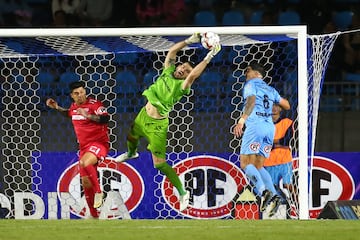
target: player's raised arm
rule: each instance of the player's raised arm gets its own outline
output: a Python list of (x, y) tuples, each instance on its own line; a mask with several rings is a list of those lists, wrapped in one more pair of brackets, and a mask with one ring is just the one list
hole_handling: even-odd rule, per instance
[(164, 63), (164, 67), (166, 68), (176, 63), (176, 58), (177, 54), (181, 49), (190, 44), (200, 42), (200, 33), (194, 33), (193, 35), (182, 41), (175, 43), (169, 50), (166, 56), (165, 62)]
[[(213, 58), (221, 49), (221, 44), (220, 44), (218, 35), (214, 33), (214, 36), (216, 36), (215, 41), (214, 40), (212, 44), (209, 48), (208, 47), (209, 51), (202, 61), (194, 67), (194, 68), (187, 77), (184, 82), (182, 88), (185, 89), (190, 87), (193, 83), (202, 73)], [(199, 35), (201, 36), (205, 35), (203, 34), (204, 35)]]
[(58, 104), (54, 99), (50, 98), (49, 97), (46, 101), (46, 105), (51, 108), (56, 110), (63, 114), (64, 116), (69, 117), (68, 114), (68, 109), (62, 107), (58, 105)]
[(92, 121), (100, 123), (107, 124), (109, 122), (110, 118), (110, 117), (107, 113), (104, 107), (103, 106), (99, 109), (103, 109), (100, 112), (103, 114), (89, 114), (87, 110), (83, 108), (79, 108), (77, 109), (77, 113)]
[(288, 100), (284, 98), (281, 98), (279, 102), (279, 106), (283, 109), (285, 110), (289, 110), (290, 108), (290, 104)]

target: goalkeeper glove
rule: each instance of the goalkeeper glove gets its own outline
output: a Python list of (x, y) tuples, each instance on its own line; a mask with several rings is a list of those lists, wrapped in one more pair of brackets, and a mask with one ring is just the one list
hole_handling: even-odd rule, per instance
[(214, 56), (221, 50), (221, 45), (220, 43), (216, 43), (212, 48), (207, 54), (204, 59), (205, 62), (206, 60), (206, 63), (209, 63)]
[(201, 36), (201, 34), (199, 33), (195, 33), (189, 37), (186, 39), (185, 38), (185, 43), (188, 45), (193, 43), (197, 43), (200, 42)]

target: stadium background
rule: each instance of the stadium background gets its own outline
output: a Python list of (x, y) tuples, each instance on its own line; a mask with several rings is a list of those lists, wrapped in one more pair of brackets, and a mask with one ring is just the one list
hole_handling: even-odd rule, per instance
[[(336, 90), (336, 94), (330, 93), (324, 90), (324, 99), (321, 103), (319, 123), (319, 128), (317, 136), (317, 143), (315, 151), (320, 152), (325, 152), (358, 151), (357, 139), (358, 135), (353, 134), (358, 127), (356, 121), (358, 116), (359, 102), (358, 89), (359, 87), (357, 83), (351, 83), (348, 87), (356, 89), (356, 91), (346, 92)], [(48, 123), (49, 128), (42, 128), (40, 139), (40, 148), (52, 151), (69, 151), (76, 150), (78, 146), (68, 139), (74, 139), (71, 129), (70, 123), (63, 122), (59, 123), (56, 116), (47, 116), (47, 111), (44, 107), (42, 119), (43, 123)], [(135, 106), (140, 106), (141, 100), (140, 93), (145, 84), (140, 83), (145, 75), (145, 72), (139, 71), (135, 68), (137, 85), (139, 88), (136, 93), (132, 92), (133, 96), (139, 96), (134, 98), (129, 102), (126, 96), (117, 98), (122, 102), (118, 102), (118, 106), (129, 106), (122, 110), (116, 109), (117, 114), (114, 120), (118, 122), (127, 121), (133, 118), (133, 114), (128, 111), (136, 112)], [(215, 119), (221, 118), (230, 119), (225, 115), (228, 110), (224, 104), (212, 105), (216, 108), (221, 107), (226, 109), (220, 116), (215, 116), (208, 112), (212, 110), (207, 103), (205, 106), (196, 106), (194, 116), (194, 123), (199, 124), (198, 128), (218, 129), (223, 126), (224, 122), (220, 126)], [(196, 147), (195, 152), (208, 151), (205, 149), (210, 149), (215, 152), (223, 152), (230, 137), (229, 131), (224, 132), (220, 131), (215, 142), (212, 138), (205, 137), (203, 140), (196, 140), (196, 142), (205, 144), (195, 144)], [(66, 86), (60, 84), (60, 78), (55, 72), (53, 82), (49, 88), (58, 96), (64, 96), (61, 101), (65, 103), (70, 100), (66, 96)], [(114, 134), (115, 145), (119, 145), (119, 152), (127, 129), (126, 124), (121, 124)], [(150, 56), (150, 61), (146, 62), (142, 62), (142, 57), (133, 59), (131, 56), (125, 56), (126, 61), (131, 61), (125, 64), (129, 69), (138, 64), (142, 66), (151, 67), (152, 61)], [(74, 69), (78, 66), (70, 60), (64, 65), (60, 62), (54, 62), (48, 67), (56, 69), (59, 72)], [(208, 121), (201, 127), (202, 121), (196, 120), (198, 113), (202, 118), (208, 114)], [(123, 71), (125, 69), (105, 69), (114, 73)], [(340, 83), (336, 82), (335, 84), (325, 84), (337, 86)], [(62, 133), (52, 135), (54, 128), (56, 133)], [(206, 91), (211, 88), (205, 88)], [(341, 85), (348, 84), (346, 82)], [(62, 131), (65, 129), (69, 131)]]

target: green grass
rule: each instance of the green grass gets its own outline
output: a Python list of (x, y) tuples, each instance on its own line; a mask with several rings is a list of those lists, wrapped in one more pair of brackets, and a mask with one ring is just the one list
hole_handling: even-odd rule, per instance
[(15, 240), (20, 239), (43, 240), (74, 240), (85, 239), (90, 240), (125, 239), (170, 240), (185, 239), (183, 240), (242, 239), (251, 240), (264, 239), (285, 240), (298, 239), (305, 240), (310, 239), (323, 240), (351, 240), (360, 239), (360, 220), (240, 220), (0, 220), (0, 240)]

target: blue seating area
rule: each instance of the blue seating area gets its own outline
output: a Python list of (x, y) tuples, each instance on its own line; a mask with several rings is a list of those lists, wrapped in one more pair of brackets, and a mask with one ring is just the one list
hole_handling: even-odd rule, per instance
[(139, 55), (137, 52), (129, 52), (131, 53), (117, 54), (116, 55), (114, 61), (115, 64), (122, 65), (134, 64), (138, 61)]
[(349, 10), (345, 10), (343, 11), (338, 11), (333, 13), (333, 18), (334, 23), (339, 30), (342, 31), (348, 30), (351, 25), (354, 13), (355, 12), (353, 12)]
[(218, 72), (210, 71), (205, 71), (199, 78), (193, 86), (195, 98), (195, 110), (202, 112), (208, 112), (217, 111), (219, 107), (219, 101), (221, 90), (221, 86), (223, 79), (222, 74)]
[(356, 82), (360, 83), (360, 73), (353, 73), (347, 72), (343, 75), (345, 75), (344, 78), (345, 81)]
[(199, 11), (195, 13), (194, 20), (193, 24), (196, 26), (201, 26), (205, 27), (215, 26), (217, 25), (217, 21), (215, 13), (211, 11), (203, 10), (204, 11)]
[(301, 24), (301, 20), (300, 15), (297, 11), (287, 10), (289, 11), (284, 11), (279, 13), (277, 23), (280, 25), (296, 25)]
[(143, 90), (144, 90), (148, 87), (155, 81), (157, 76), (158, 76), (158, 72), (153, 70), (150, 71), (144, 74), (142, 85), (143, 86)]
[(121, 71), (123, 72), (118, 72), (115, 77), (116, 83), (116, 85), (114, 89), (115, 93), (120, 94), (135, 94), (139, 92), (140, 90), (136, 75), (131, 71)]
[(222, 19), (222, 25), (225, 26), (236, 26), (245, 25), (245, 19), (244, 14), (240, 11), (234, 10), (230, 10), (225, 12), (224, 13)]
[[(351, 11), (359, 13), (360, 0), (337, 0), (333, 1), (327, 6), (323, 6), (325, 2), (324, 3), (316, 1), (313, 3), (309, 1), (291, 0), (280, 1), (270, 0), (252, 0), (232, 1), (210, 0), (200, 1), (186, 0), (179, 3), (180, 9), (172, 10), (181, 12), (178, 17), (176, 13), (171, 15), (172, 19), (169, 22), (167, 3), (156, 3), (161, 9), (155, 20), (149, 16), (144, 20), (140, 13), (137, 12), (138, 4), (155, 4), (150, 1), (143, 3), (126, 4), (125, 12), (133, 14), (121, 14), (124, 10), (124, 5), (114, 1), (111, 6), (112, 10), (112, 15), (108, 20), (96, 24), (100, 24), (95, 27), (142, 27), (147, 26), (156, 27), (165, 26), (169, 27), (176, 26), (225, 26), (256, 25), (269, 24), (262, 22), (262, 16), (264, 12), (271, 11), (274, 18), (281, 14), (282, 15), (281, 11), (293, 11), (299, 13), (299, 18), (288, 15), (279, 17), (279, 24), (282, 25), (288, 22), (292, 25), (300, 22), (309, 26), (321, 24), (327, 24), (327, 22), (318, 23), (318, 18), (307, 18), (308, 16), (318, 14), (320, 17), (325, 19), (328, 12), (334, 13), (338, 11), (342, 13), (334, 17), (339, 30), (345, 30), (348, 23), (348, 15), (346, 11)], [(0, 21), (3, 27), (94, 27), (90, 23), (78, 20), (79, 16), (75, 15), (64, 23), (64, 20), (60, 21), (53, 16), (53, 10), (50, 2), (42, 0), (27, 0), (23, 1), (3, 1), (3, 9), (0, 13)], [(14, 21), (17, 17), (19, 10), (24, 11), (33, 17), (26, 20), (18, 21)], [(114, 50), (106, 46), (102, 46), (107, 50)], [(316, 34), (320, 34), (323, 29), (320, 28)], [(278, 24), (276, 21), (272, 24)]]
[(339, 112), (343, 108), (342, 104), (343, 106), (342, 98), (336, 97), (325, 97), (320, 100), (320, 111), (327, 112)]
[(263, 16), (264, 11), (262, 10), (256, 10), (251, 13), (250, 20), (250, 25), (260, 25), (262, 24)]
[(39, 83), (40, 84), (40, 88), (38, 91), (38, 93), (41, 99), (45, 99), (46, 98), (54, 95), (54, 88), (53, 84), (55, 80), (55, 76), (48, 72), (40, 72), (35, 78)]
[(74, 72), (69, 71), (65, 72), (61, 74), (59, 79), (59, 83), (64, 86), (67, 87), (69, 83), (76, 81), (79, 81), (80, 80), (80, 76), (76, 73)]
[(129, 70), (124, 70), (126, 71), (121, 71), (117, 73), (115, 77), (116, 83), (115, 87), (113, 89), (117, 96), (115, 100), (115, 105), (118, 112), (129, 112), (136, 109), (139, 109), (141, 106), (138, 101), (141, 97), (140, 96), (140, 86), (137, 80), (135, 73)]
[[(101, 74), (95, 73), (91, 75), (91, 80), (88, 86), (92, 90), (88, 93), (96, 95), (101, 94), (115, 93), (116, 95), (113, 103), (118, 112), (130, 112), (135, 111), (141, 107), (144, 103), (144, 99), (141, 95), (142, 91), (155, 80), (159, 73), (152, 70), (145, 73), (142, 77), (142, 82), (135, 72), (127, 70), (117, 72), (114, 76), (115, 84), (111, 89), (106, 85), (106, 81), (112, 79), (109, 74)], [(205, 71), (201, 76), (194, 84), (192, 88), (195, 96), (194, 104), (195, 104), (194, 110), (200, 112), (223, 111), (231, 111), (231, 97), (224, 92), (231, 91), (231, 83), (227, 83), (226, 79), (220, 72), (210, 71)], [(71, 104), (71, 100), (68, 91), (68, 83), (75, 79), (79, 80), (80, 76), (74, 72), (69, 71), (62, 74), (58, 80), (50, 72), (41, 72), (36, 78), (40, 85), (38, 92), (43, 100), (49, 97), (53, 97), (63, 106), (67, 106)], [(43, 110), (47, 110), (45, 107)]]

